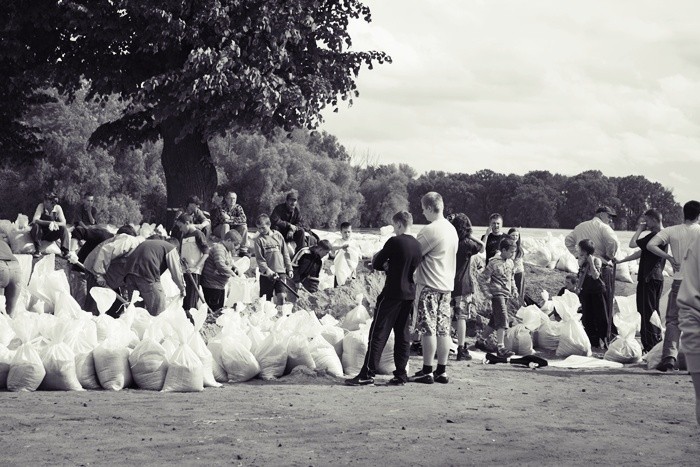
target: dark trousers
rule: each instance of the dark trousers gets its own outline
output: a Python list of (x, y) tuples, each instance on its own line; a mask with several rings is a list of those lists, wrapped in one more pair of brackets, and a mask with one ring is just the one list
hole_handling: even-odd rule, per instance
[(305, 231), (302, 227), (297, 227), (297, 230), (293, 232), (289, 228), (283, 235), (287, 241), (292, 240), (294, 241), (296, 245), (294, 253), (305, 246)]
[(636, 301), (637, 309), (641, 316), (641, 330), (640, 332), (643, 349), (647, 352), (652, 349), (655, 345), (661, 341), (661, 330), (649, 322), (649, 320), (654, 311), (658, 311), (663, 285), (663, 280), (650, 280), (646, 281), (641, 277), (637, 285), (636, 296)]
[(395, 336), (394, 353), (394, 360), (396, 368), (394, 375), (399, 379), (407, 380), (406, 368), (409, 360), (410, 346), (409, 320), (413, 307), (413, 300), (386, 299), (379, 295), (374, 317), (369, 332), (368, 348), (360, 374), (363, 378), (373, 377), (376, 373), (384, 348), (392, 330)]
[[(98, 285), (94, 275), (90, 273), (86, 273), (86, 293), (84, 310), (91, 313), (96, 316), (99, 316), (99, 311), (90, 291), (94, 287), (98, 287)], [(115, 319), (119, 317), (123, 310), (123, 304), (120, 300), (115, 298), (115, 299), (110, 308), (104, 313), (107, 315)], [(128, 300), (128, 295), (122, 292), (119, 287), (111, 289), (116, 292), (116, 294)]]
[(606, 288), (604, 295), (607, 317), (607, 322), (605, 336), (600, 337), (605, 337), (608, 341), (612, 340), (612, 337), (618, 333), (613, 323), (612, 316), (614, 311), (613, 304), (615, 289), (615, 277), (614, 268), (605, 265), (601, 270), (601, 274), (600, 276)]
[(224, 307), (225, 299), (225, 289), (215, 289), (211, 288), (203, 287), (203, 291), (204, 297), (208, 305), (211, 310), (216, 311)]
[(183, 300), (183, 310), (188, 311), (192, 308), (197, 308), (197, 304), (199, 299), (198, 290), (200, 279), (200, 274), (191, 273), (188, 278), (188, 274), (185, 274), (185, 278), (186, 292), (185, 296)]
[(608, 313), (604, 292), (598, 293), (581, 293), (579, 297), (582, 309), (582, 323), (586, 333), (590, 340), (591, 346), (596, 348), (600, 346), (599, 340), (602, 339), (607, 343), (607, 339), (609, 326)]
[(42, 240), (51, 241), (61, 240), (61, 251), (70, 249), (70, 234), (65, 226), (58, 226), (58, 230), (53, 231), (47, 226), (42, 226), (36, 223), (31, 225), (30, 235), (31, 237), (37, 252), (39, 252), (39, 245)]

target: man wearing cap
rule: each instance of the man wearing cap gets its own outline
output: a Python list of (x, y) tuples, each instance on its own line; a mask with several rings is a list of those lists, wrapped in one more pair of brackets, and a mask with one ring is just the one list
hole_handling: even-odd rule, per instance
[[(684, 261), (689, 248), (696, 238), (700, 237), (700, 202), (694, 200), (687, 202), (683, 207), (684, 223), (664, 228), (651, 239), (647, 246), (647, 250), (669, 261), (673, 267), (674, 274), (671, 289), (668, 295), (668, 302), (665, 320), (666, 329), (664, 333), (662, 359), (656, 370), (664, 372), (674, 370), (677, 366), (678, 348), (681, 332), (679, 326), (679, 308), (677, 302), (678, 293), (684, 278)], [(662, 245), (670, 245), (671, 254), (662, 250)]]
[(567, 248), (574, 256), (578, 257), (577, 245), (581, 240), (588, 239), (594, 243), (596, 254), (604, 260), (600, 276), (606, 287), (606, 301), (609, 317), (608, 339), (612, 338), (612, 320), (614, 285), (615, 279), (611, 263), (620, 247), (619, 241), (611, 225), (617, 213), (609, 206), (602, 206), (596, 209), (594, 217), (577, 225), (574, 229), (565, 239), (565, 244)]
[(272, 228), (278, 231), (282, 234), (286, 241), (294, 240), (296, 246), (295, 253), (305, 246), (305, 231), (303, 227), (303, 221), (297, 204), (298, 200), (298, 194), (295, 189), (286, 194), (286, 202), (278, 205), (274, 209), (270, 217)]

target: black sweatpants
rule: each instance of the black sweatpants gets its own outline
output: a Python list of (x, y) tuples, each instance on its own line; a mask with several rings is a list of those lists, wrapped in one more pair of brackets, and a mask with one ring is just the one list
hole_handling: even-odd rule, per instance
[(604, 293), (581, 293), (579, 296), (582, 309), (582, 317), (581, 321), (592, 346), (598, 348), (600, 345), (599, 340), (601, 339), (608, 343), (607, 335), (608, 337), (609, 324), (606, 299)]
[(661, 330), (648, 321), (655, 310), (659, 310), (660, 299), (663, 287), (663, 281), (655, 280), (646, 281), (641, 277), (637, 285), (636, 296), (636, 301), (637, 309), (641, 316), (641, 330), (640, 332), (643, 349), (648, 352), (661, 340)]
[(393, 329), (395, 337), (394, 352), (394, 360), (396, 368), (394, 376), (407, 381), (407, 373), (406, 368), (409, 360), (410, 346), (409, 320), (413, 307), (413, 300), (386, 299), (380, 294), (377, 303), (373, 320), (369, 331), (368, 348), (360, 374), (363, 378), (375, 376), (385, 345)]

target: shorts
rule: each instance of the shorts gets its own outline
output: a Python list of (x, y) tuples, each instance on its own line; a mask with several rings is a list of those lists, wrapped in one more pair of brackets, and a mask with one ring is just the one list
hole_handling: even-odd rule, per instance
[(458, 320), (467, 320), (472, 318), (473, 296), (471, 293), (466, 295), (456, 296), (452, 299), (452, 304), (454, 312), (454, 317)]
[(271, 300), (274, 293), (275, 295), (287, 292), (287, 288), (280, 282), (283, 281), (287, 282), (288, 277), (286, 273), (278, 273), (279, 279), (278, 281), (273, 280), (266, 276), (260, 276), (260, 291), (259, 296), (261, 297), (265, 296), (267, 300)]
[(418, 301), (417, 311), (416, 330), (420, 336), (426, 335), (430, 336), (435, 335), (439, 337), (443, 337), (450, 336), (452, 310), (450, 306), (451, 293), (439, 291), (426, 286), (421, 292)]
[(508, 329), (508, 323), (507, 306), (506, 297), (502, 296), (492, 296), (492, 312), (491, 319), (487, 325), (493, 329)]

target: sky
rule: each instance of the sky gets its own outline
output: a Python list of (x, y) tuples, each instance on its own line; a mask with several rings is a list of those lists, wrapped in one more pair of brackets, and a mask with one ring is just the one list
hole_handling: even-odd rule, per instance
[(336, 136), (356, 160), (378, 164), (407, 163), (420, 173), (430, 170), (472, 173), (482, 169), (519, 174), (541, 169), (570, 176), (592, 168), (610, 176), (642, 175), (671, 189), (679, 203), (700, 198), (700, 188), (695, 183), (700, 167), (700, 1), (588, 0), (365, 0), (372, 12), (372, 23), (356, 22), (352, 26), (353, 50), (383, 50), (392, 56), (393, 63), (362, 70), (357, 81), (360, 95), (351, 107), (341, 106), (338, 113), (326, 112), (322, 129)]

